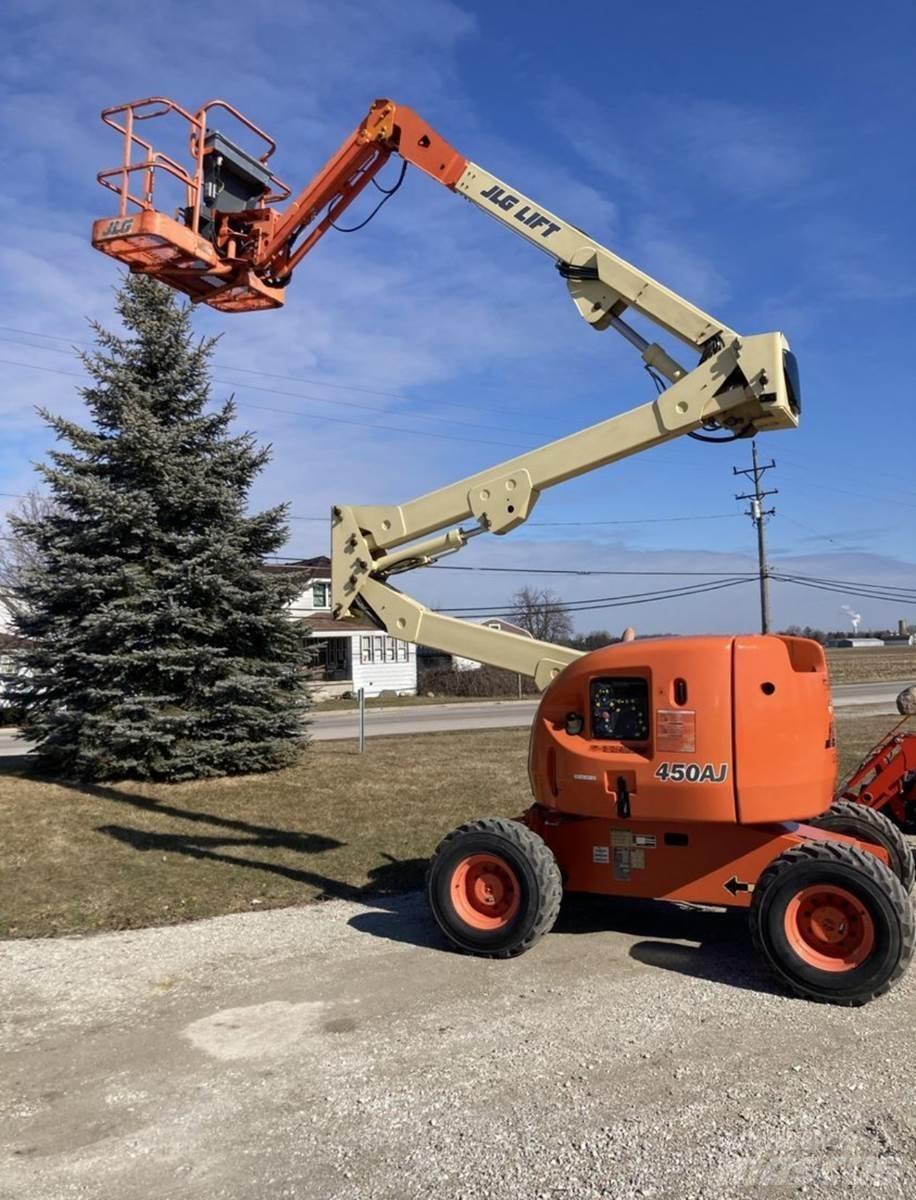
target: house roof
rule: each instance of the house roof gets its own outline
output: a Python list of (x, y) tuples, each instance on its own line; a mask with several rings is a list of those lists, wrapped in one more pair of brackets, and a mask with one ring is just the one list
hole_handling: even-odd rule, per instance
[(343, 621), (336, 620), (331, 614), (317, 613), (304, 613), (301, 619), (307, 623), (312, 633), (317, 634), (334, 634), (340, 636), (345, 636), (351, 633), (369, 632), (376, 633), (384, 633), (384, 631), (367, 621), (358, 619)]
[(500, 617), (493, 617), (480, 620), (476, 622), (485, 626), (528, 637), (533, 637), (530, 631), (512, 622)]
[(314, 557), (285, 563), (268, 563), (263, 566), (263, 570), (270, 573), (287, 574), (294, 574), (305, 582), (315, 579), (331, 579), (331, 563), (329, 557), (324, 555)]

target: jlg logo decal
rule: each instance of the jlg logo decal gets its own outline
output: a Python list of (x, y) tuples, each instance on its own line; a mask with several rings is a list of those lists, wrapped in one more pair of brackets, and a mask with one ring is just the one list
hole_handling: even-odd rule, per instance
[(728, 771), (728, 763), (722, 763), (717, 768), (711, 763), (702, 764), (696, 763), (676, 763), (662, 762), (654, 774), (656, 778), (665, 782), (707, 782), (722, 783), (727, 779)]
[(133, 226), (134, 218), (115, 219), (111, 220), (102, 233), (102, 237), (106, 238), (113, 237), (130, 233)]
[[(551, 220), (532, 207), (528, 204), (524, 204), (519, 210), (513, 213), (513, 217), (529, 229), (536, 230), (544, 226), (541, 234), (542, 238), (547, 238), (560, 230), (561, 226)], [(504, 211), (511, 211), (519, 202), (519, 198), (500, 186), (495, 184), (480, 193), (482, 198), (486, 199)]]

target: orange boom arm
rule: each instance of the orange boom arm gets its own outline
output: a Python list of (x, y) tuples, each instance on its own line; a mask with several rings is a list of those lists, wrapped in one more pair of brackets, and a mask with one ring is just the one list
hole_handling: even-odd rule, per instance
[[(317, 175), (284, 209), (279, 206), (292, 192), (275, 175), (269, 162), (277, 146), (270, 137), (224, 101), (212, 100), (193, 115), (168, 99), (152, 98), (105, 110), (103, 120), (124, 135), (123, 163), (100, 173), (99, 182), (119, 196), (118, 214), (95, 221), (92, 244), (135, 271), (146, 273), (223, 312), (280, 307), (294, 268), (338, 220), (395, 153), (403, 162), (400, 178), (384, 194), (359, 229), (397, 189), (410, 163), (553, 259), (582, 318), (595, 330), (614, 329), (636, 347), (652, 372), (675, 384), (687, 370), (657, 343), (650, 343), (621, 317), (631, 308), (705, 357), (736, 340), (736, 332), (497, 176), (461, 155), (413, 110), (386, 99), (375, 100), (362, 122)], [(189, 130), (190, 167), (186, 169), (136, 133), (140, 122), (163, 117), (184, 122)], [(240, 123), (262, 151), (259, 157), (227, 138), (211, 122), (216, 109)], [(169, 216), (155, 197), (158, 180), (185, 185), (185, 205)]]
[[(207, 102), (194, 116), (170, 100), (152, 97), (103, 111), (103, 120), (125, 136), (123, 164), (99, 173), (99, 182), (120, 196), (118, 215), (94, 222), (92, 245), (128, 265), (132, 271), (151, 274), (198, 301), (227, 312), (279, 307), (291, 272), (369, 184), (394, 153), (452, 189), (468, 167), (466, 160), (411, 109), (382, 98), (374, 102), (364, 120), (310, 183), (281, 211), (273, 205), (291, 194), (267, 165), (275, 147), (273, 141), (232, 107), (219, 100)], [(135, 132), (139, 121), (175, 115), (188, 123), (192, 166), (188, 171)], [(217, 108), (227, 111), (269, 148), (257, 159), (209, 126), (210, 113)], [(163, 174), (185, 185), (186, 203), (173, 218), (155, 209), (155, 184)], [(139, 174), (143, 190), (133, 190)]]

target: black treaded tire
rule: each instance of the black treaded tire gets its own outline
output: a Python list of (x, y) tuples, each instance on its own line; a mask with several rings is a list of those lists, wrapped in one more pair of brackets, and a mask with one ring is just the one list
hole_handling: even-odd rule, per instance
[[(488, 818), (465, 824), (447, 835), (437, 848), (430, 862), (426, 879), (427, 898), (437, 923), (451, 944), (461, 951), (488, 958), (511, 958), (526, 952), (552, 928), (558, 914), (562, 897), (561, 874), (553, 854), (541, 838), (522, 823), (504, 818)], [(456, 906), (453, 894), (455, 874), (468, 859), (479, 855), (493, 856), (501, 860), (513, 874), (518, 890), (517, 910), (502, 928), (477, 929), (463, 919)]]
[[(810, 1000), (847, 1006), (859, 1006), (885, 993), (903, 975), (913, 955), (916, 929), (912, 904), (898, 879), (883, 862), (867, 851), (838, 842), (810, 842), (783, 853), (772, 862), (757, 882), (749, 915), (753, 944), (777, 976), (796, 994)], [(794, 898), (809, 888), (834, 886), (854, 895), (866, 908), (874, 927), (874, 945), (863, 962), (846, 971), (821, 970), (804, 959), (791, 945), (786, 930), (786, 910)]]
[(836, 800), (826, 813), (806, 821), (808, 825), (853, 837), (865, 842), (871, 842), (887, 850), (890, 858), (890, 867), (907, 892), (912, 892), (916, 879), (916, 860), (909, 842), (898, 826), (882, 813), (865, 805), (850, 800)]

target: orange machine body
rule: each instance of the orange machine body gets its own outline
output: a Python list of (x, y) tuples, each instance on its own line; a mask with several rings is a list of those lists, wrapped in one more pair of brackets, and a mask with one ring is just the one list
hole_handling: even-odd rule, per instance
[(757, 877), (774, 857), (792, 846), (825, 836), (818, 830), (797, 822), (824, 812), (831, 806), (837, 770), (833, 715), (825, 656), (818, 643), (801, 638), (741, 636), (641, 640), (607, 647), (570, 664), (544, 694), (532, 728), (529, 771), (535, 802), (524, 819), (551, 845), (570, 889), (720, 904), (748, 905)]

